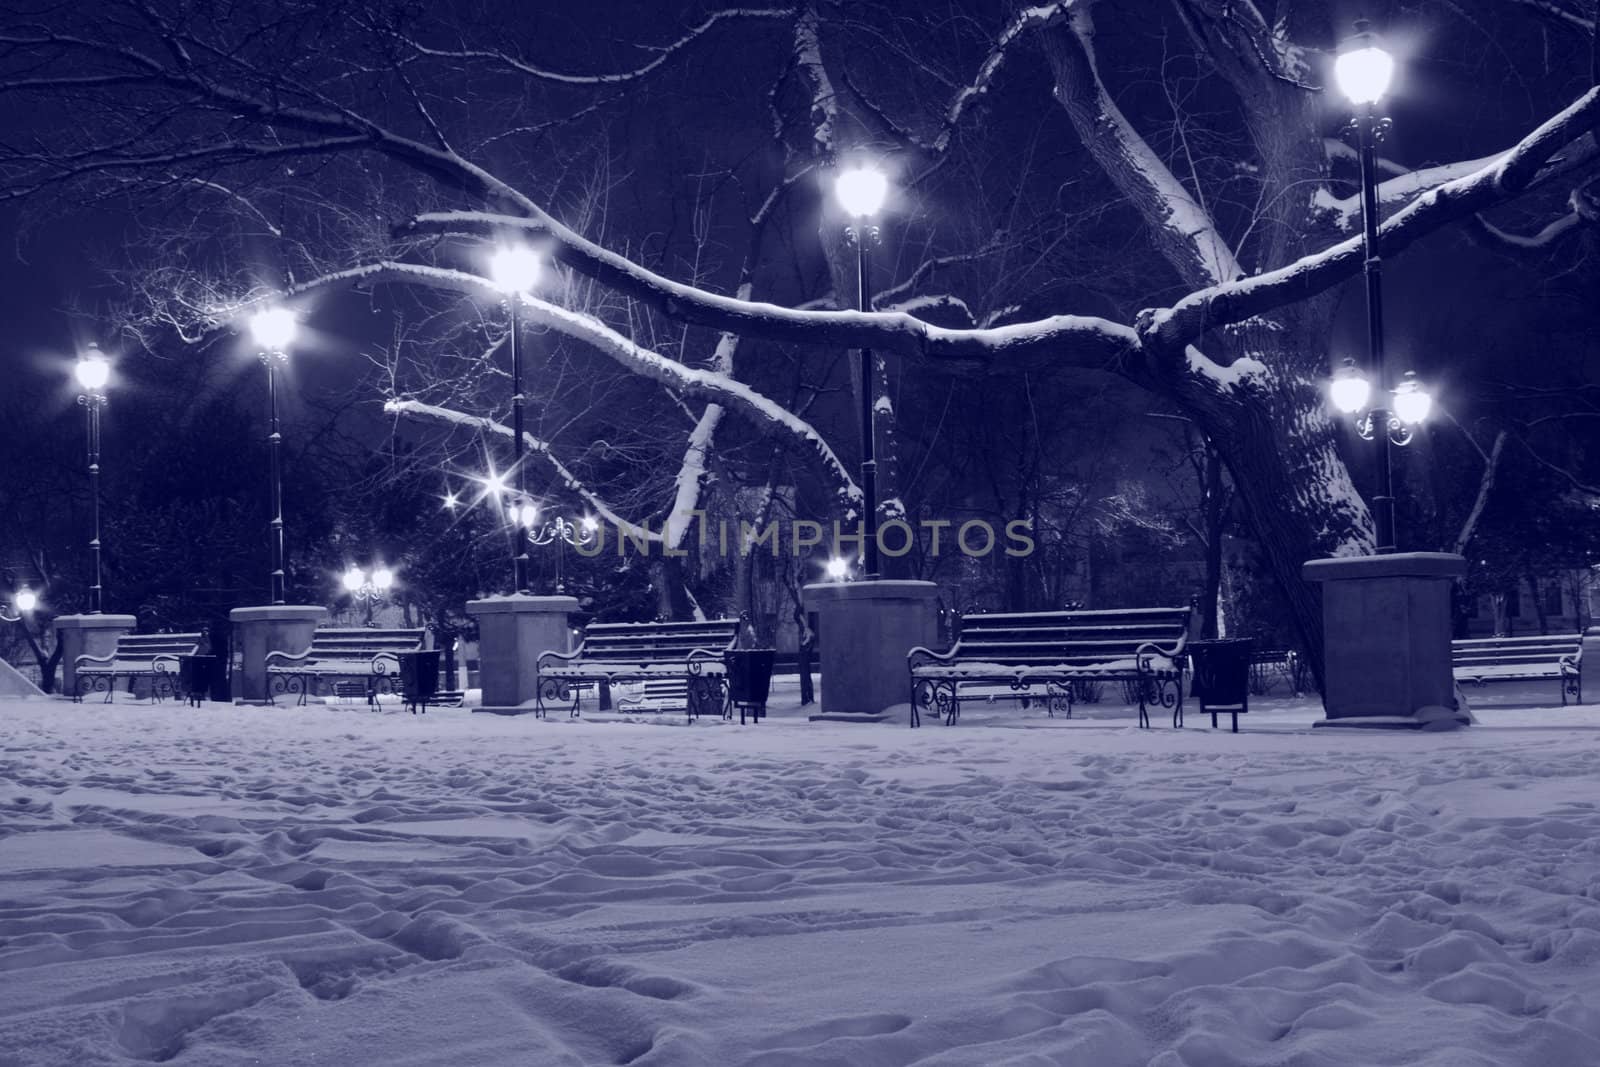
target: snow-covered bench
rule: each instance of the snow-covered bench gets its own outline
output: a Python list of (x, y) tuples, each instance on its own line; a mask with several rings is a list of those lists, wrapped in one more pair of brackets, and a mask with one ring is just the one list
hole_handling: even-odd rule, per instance
[(311, 646), (299, 654), (272, 650), (265, 658), (266, 672), (269, 678), (268, 699), (270, 704), (274, 694), (298, 693), (298, 704), (305, 704), (309, 690), (319, 681), (329, 684), (342, 680), (353, 680), (362, 684), (368, 703), (372, 705), (379, 691), (394, 692), (399, 683), (400, 653), (422, 650), (424, 633), (422, 629), (320, 628), (314, 631)]
[(919, 726), (924, 709), (943, 716), (948, 726), (958, 720), (962, 700), (980, 694), (992, 696), (993, 686), (1004, 684), (1023, 702), (1041, 697), (1050, 716), (1060, 709), (1070, 717), (1078, 683), (1121, 680), (1135, 684), (1141, 726), (1149, 726), (1147, 703), (1173, 708), (1175, 726), (1181, 723), (1184, 674), (1187, 670), (1185, 647), (1191, 627), (1190, 607), (966, 615), (962, 617), (960, 637), (952, 648), (942, 653), (919, 647), (907, 654), (912, 686), (910, 726)]
[(118, 637), (112, 653), (106, 656), (79, 655), (74, 662), (75, 683), (73, 696), (74, 702), (81, 702), (84, 693), (89, 690), (106, 692), (105, 702), (112, 702), (117, 677), (127, 677), (130, 694), (139, 678), (149, 678), (151, 696), (159, 701), (164, 690), (168, 696), (174, 694), (180, 668), (180, 657), (195, 654), (203, 638), (201, 633), (163, 633), (159, 634), (124, 634)]
[(583, 682), (608, 687), (620, 682), (678, 682), (684, 685), (682, 707), (691, 715), (721, 711), (726, 695), (724, 654), (735, 646), (739, 623), (733, 618), (706, 621), (590, 624), (578, 648), (570, 653), (546, 652), (537, 657), (536, 715), (544, 715), (546, 702), (570, 702), (570, 715), (578, 715)]
[(1456, 640), (1452, 642), (1452, 664), (1456, 682), (1470, 682), (1481, 685), (1489, 682), (1551, 679), (1559, 681), (1563, 707), (1571, 695), (1573, 703), (1581, 703), (1581, 634), (1562, 634), (1518, 637), (1504, 637)]

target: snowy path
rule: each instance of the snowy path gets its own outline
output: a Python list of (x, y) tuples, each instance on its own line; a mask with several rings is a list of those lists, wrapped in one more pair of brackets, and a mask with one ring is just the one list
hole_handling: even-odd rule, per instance
[(1447, 736), (1310, 733), (1304, 709), (1252, 715), (1245, 734), (1133, 729), (1121, 722), (1048, 723), (974, 711), (956, 729), (812, 725), (783, 717), (747, 729), (507, 720), (449, 709), (422, 718), (350, 708), (252, 709), (0, 703), (0, 1064), (673, 1064), (846, 1065), (1600, 1064), (1600, 818), (1600, 709), (1484, 712), (1485, 726)]

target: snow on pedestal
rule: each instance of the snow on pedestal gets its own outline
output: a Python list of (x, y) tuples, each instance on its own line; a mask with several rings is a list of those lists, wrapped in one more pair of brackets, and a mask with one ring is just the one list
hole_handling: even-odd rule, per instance
[(1446, 729), (1471, 722), (1469, 714), (1456, 702), (1451, 653), (1451, 582), (1465, 573), (1465, 559), (1456, 554), (1419, 552), (1314, 560), (1302, 565), (1303, 578), (1323, 585), (1325, 719), (1316, 726), (1404, 729)]
[(818, 633), (821, 713), (811, 718), (841, 721), (884, 721), (893, 707), (909, 703), (910, 680), (906, 657), (912, 647), (933, 647), (938, 641), (936, 600), (939, 588), (932, 582), (891, 580), (842, 583), (820, 583), (804, 586), (803, 595), (807, 610), (819, 614)]
[(571, 647), (570, 614), (579, 608), (576, 597), (513, 595), (468, 601), (465, 611), (478, 620), (482, 701), (478, 711), (510, 715), (534, 712), (537, 692), (536, 661), (546, 651), (567, 652)]
[(236, 703), (266, 703), (269, 696), (265, 661), (268, 653), (276, 651), (298, 654), (309, 648), (314, 630), (328, 615), (327, 609), (318, 605), (286, 605), (278, 604), (231, 609), (229, 614), (237, 665), (233, 680), (233, 697)]
[(136, 625), (136, 616), (119, 614), (60, 615), (53, 622), (61, 646), (62, 694), (72, 697), (76, 692), (76, 660), (80, 655), (107, 656), (113, 652), (118, 638), (133, 631)]

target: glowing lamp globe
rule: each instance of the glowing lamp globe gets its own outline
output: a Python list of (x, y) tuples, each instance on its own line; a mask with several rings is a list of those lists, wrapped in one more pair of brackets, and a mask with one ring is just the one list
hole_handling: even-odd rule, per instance
[(511, 294), (530, 291), (538, 281), (541, 269), (540, 257), (531, 249), (523, 246), (509, 246), (497, 250), (490, 258), (490, 275), (493, 285), (503, 293)]
[(1431, 411), (1431, 396), (1416, 378), (1415, 373), (1407, 371), (1401, 383), (1394, 392), (1393, 404), (1396, 416), (1405, 424), (1414, 425), (1424, 422)]
[(1370, 383), (1357, 370), (1352, 359), (1347, 358), (1331, 384), (1330, 393), (1333, 404), (1340, 411), (1346, 414), (1356, 414), (1367, 407), (1371, 391)]
[(838, 581), (844, 580), (848, 574), (849, 568), (847, 561), (839, 557), (833, 557), (826, 563), (826, 572), (829, 578)]
[(866, 167), (858, 167), (840, 173), (836, 178), (835, 189), (838, 200), (848, 214), (857, 218), (866, 218), (876, 215), (885, 201), (888, 190), (888, 179), (879, 171)]
[(379, 567), (374, 572), (372, 578), (373, 585), (380, 591), (388, 591), (394, 584), (394, 573), (386, 567)]
[(1341, 90), (1352, 103), (1358, 105), (1374, 104), (1384, 96), (1390, 84), (1394, 69), (1394, 58), (1383, 48), (1377, 35), (1366, 31), (1363, 23), (1357, 23), (1357, 33), (1341, 44), (1335, 63), (1335, 78)]
[(74, 373), (79, 385), (87, 391), (97, 393), (105, 387), (109, 381), (110, 369), (109, 362), (101, 355), (97, 345), (91, 344), (87, 351), (75, 366)]
[(530, 528), (536, 524), (538, 516), (538, 506), (531, 503), (524, 503), (516, 509), (516, 519), (522, 526)]
[(17, 592), (14, 598), (14, 604), (18, 612), (25, 614), (31, 613), (38, 605), (38, 596), (26, 587)]
[(592, 516), (586, 515), (581, 522), (581, 528), (585, 534), (594, 534), (598, 529), (598, 521)]
[(366, 582), (365, 574), (359, 568), (351, 567), (342, 575), (342, 582), (346, 592), (355, 593), (362, 589)]
[(291, 310), (281, 307), (273, 307), (256, 312), (250, 319), (250, 329), (255, 342), (263, 349), (270, 352), (284, 352), (295, 338), (298, 326), (297, 319)]

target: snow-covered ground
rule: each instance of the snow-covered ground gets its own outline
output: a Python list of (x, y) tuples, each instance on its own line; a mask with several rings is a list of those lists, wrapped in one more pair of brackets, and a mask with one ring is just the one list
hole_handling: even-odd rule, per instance
[(1063, 722), (975, 705), (956, 728), (811, 724), (791, 706), (756, 727), (540, 721), (436, 710), (425, 717), (353, 706), (279, 709), (0, 702), (0, 1063), (263, 1065), (1045, 1065), (1575, 1065), (1600, 1063), (1600, 709), (1479, 710), (1480, 727), (1436, 735), (1312, 731), (1310, 701), (1260, 701), (1237, 737), (1201, 724), (1139, 732), (1124, 718)]

